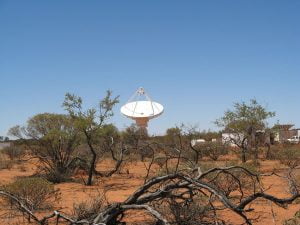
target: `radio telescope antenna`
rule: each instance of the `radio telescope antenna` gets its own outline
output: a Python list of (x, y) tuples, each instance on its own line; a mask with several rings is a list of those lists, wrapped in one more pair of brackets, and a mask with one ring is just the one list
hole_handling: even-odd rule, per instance
[[(155, 118), (159, 116), (163, 113), (164, 109), (162, 105), (160, 103), (154, 102), (146, 92), (144, 88), (140, 87), (133, 95), (128, 101), (126, 104), (121, 107), (121, 113), (127, 117), (131, 119), (135, 120), (136, 124), (141, 128), (146, 129), (148, 125), (149, 120)], [(140, 99), (144, 98), (144, 100)]]

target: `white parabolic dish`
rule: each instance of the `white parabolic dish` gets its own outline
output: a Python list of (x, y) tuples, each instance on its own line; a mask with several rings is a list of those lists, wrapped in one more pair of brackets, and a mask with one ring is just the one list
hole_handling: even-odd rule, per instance
[(134, 119), (137, 118), (146, 118), (151, 119), (157, 117), (162, 114), (164, 110), (162, 105), (156, 102), (150, 101), (133, 101), (135, 102), (130, 102), (121, 107), (121, 113), (127, 117)]
[[(120, 110), (122, 114), (131, 119), (135, 120), (136, 124), (141, 128), (146, 129), (148, 124), (149, 120), (154, 118), (157, 117), (163, 113), (164, 109), (162, 105), (158, 103), (151, 100), (151, 99), (145, 91), (143, 87), (139, 88), (128, 102), (128, 103), (123, 106), (122, 106)], [(136, 99), (141, 97), (143, 97), (141, 96), (146, 97), (146, 100)]]

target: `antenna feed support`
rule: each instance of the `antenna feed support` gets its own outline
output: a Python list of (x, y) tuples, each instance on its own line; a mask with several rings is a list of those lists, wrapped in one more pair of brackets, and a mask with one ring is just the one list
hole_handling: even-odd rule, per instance
[(145, 91), (143, 87), (140, 87), (139, 89), (138, 87), (137, 94), (141, 95), (145, 95)]

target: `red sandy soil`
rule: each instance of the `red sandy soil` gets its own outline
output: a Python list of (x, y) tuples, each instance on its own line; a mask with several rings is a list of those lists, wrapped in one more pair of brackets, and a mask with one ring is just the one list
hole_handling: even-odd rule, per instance
[[(143, 183), (143, 179), (146, 172), (145, 165), (141, 162), (137, 162), (133, 163), (126, 163), (120, 174), (115, 174), (111, 177), (107, 178), (99, 178), (94, 186), (88, 187), (80, 183), (68, 183), (56, 184), (55, 187), (61, 191), (61, 197), (55, 207), (66, 213), (71, 213), (73, 205), (86, 200), (100, 193), (106, 193), (106, 198), (110, 203), (123, 201)], [(255, 208), (255, 212), (249, 213), (252, 219), (259, 217), (253, 224), (275, 224), (279, 225), (286, 219), (293, 217), (296, 211), (300, 210), (300, 204), (295, 204), (289, 205), (287, 209), (280, 208), (276, 205), (266, 201), (261, 200), (257, 200), (251, 207)], [(12, 182), (18, 177), (23, 177), (33, 175), (36, 170), (36, 166), (31, 162), (27, 162), (15, 165), (9, 170), (6, 169), (0, 170), (0, 184), (2, 185)], [(266, 189), (268, 189), (267, 193), (275, 195), (278, 197), (286, 197), (289, 195), (287, 191), (287, 184), (285, 180), (279, 177), (273, 176), (263, 178), (263, 182)], [(237, 225), (243, 223), (242, 219), (229, 210), (221, 212), (222, 217), (230, 224)], [(276, 168), (280, 167), (280, 163), (276, 161), (262, 161), (261, 163), (263, 172), (269, 172)], [(138, 212), (134, 212), (134, 224), (145, 224), (146, 214)], [(107, 160), (101, 163), (101, 166), (97, 166), (99, 170), (109, 170), (114, 164)], [(0, 220), (0, 224), (26, 224), (22, 221), (16, 222)], [(133, 221), (131, 217), (129, 221)]]

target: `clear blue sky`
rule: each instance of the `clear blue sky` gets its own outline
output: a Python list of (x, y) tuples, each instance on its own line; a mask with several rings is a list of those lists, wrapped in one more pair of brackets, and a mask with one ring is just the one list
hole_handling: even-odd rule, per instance
[(196, 124), (202, 129), (216, 129), (212, 122), (235, 102), (256, 97), (258, 101), (277, 112), (277, 116), (270, 123), (278, 119), (283, 123), (293, 123), (300, 127), (300, 1), (255, 0), (249, 1), (232, 0), (206, 1), (145, 0), (107, 1), (29, 1), (0, 0), (0, 135), (6, 135), (7, 129), (16, 124), (24, 124), (29, 117), (41, 112), (64, 112), (61, 106), (66, 92), (71, 92), (83, 97), (87, 106), (94, 106), (109, 88), (121, 97), (121, 103), (116, 107), (114, 121), (120, 129), (130, 124), (129, 120), (120, 115), (119, 109), (139, 86), (143, 86), (154, 99), (165, 105), (165, 114), (149, 124), (150, 133), (163, 133), (165, 129), (181, 123)]

